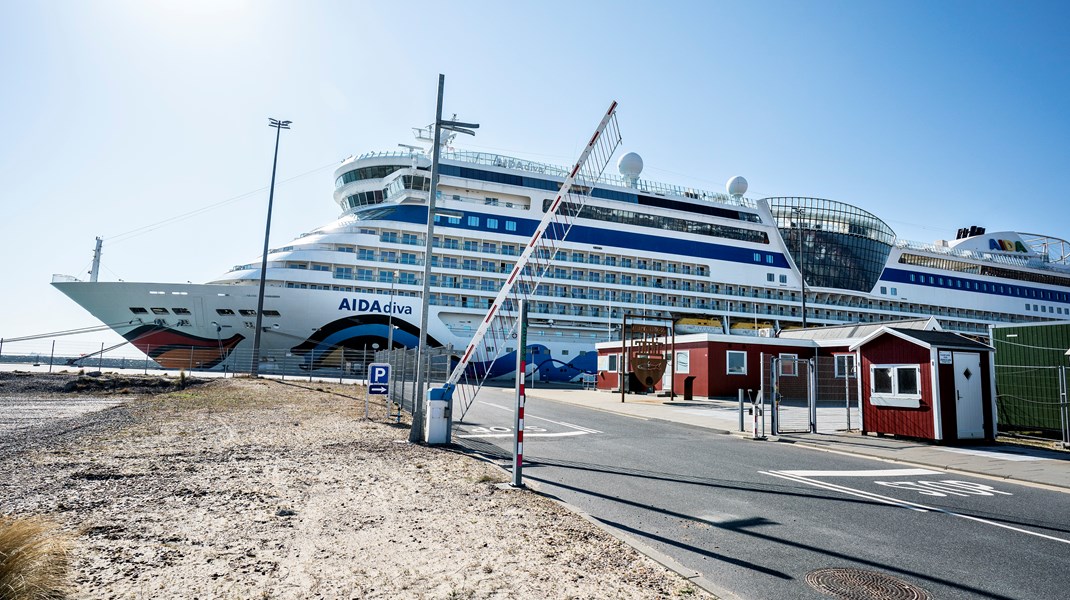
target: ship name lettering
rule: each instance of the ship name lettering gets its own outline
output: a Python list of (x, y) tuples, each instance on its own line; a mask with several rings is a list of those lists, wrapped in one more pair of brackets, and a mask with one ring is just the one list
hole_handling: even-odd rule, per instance
[(993, 238), (989, 240), (989, 248), (992, 250), (1014, 252), (1028, 253), (1029, 251), (1021, 241), (1003, 240)]
[(382, 303), (377, 300), (370, 300), (354, 298), (343, 298), (340, 303), (338, 310), (343, 310), (359, 312), (384, 313), (403, 314), (408, 315), (412, 315), (412, 307), (390, 302)]

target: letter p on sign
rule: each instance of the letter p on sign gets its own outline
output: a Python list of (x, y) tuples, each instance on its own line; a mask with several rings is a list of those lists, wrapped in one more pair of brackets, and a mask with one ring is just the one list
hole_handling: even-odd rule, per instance
[(369, 383), (388, 383), (390, 366), (387, 364), (370, 364), (370, 372)]

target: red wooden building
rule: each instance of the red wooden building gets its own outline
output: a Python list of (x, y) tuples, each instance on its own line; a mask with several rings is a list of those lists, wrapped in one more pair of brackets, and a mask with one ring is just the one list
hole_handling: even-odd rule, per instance
[(863, 433), (870, 432), (944, 441), (976, 439), (995, 439), (995, 404), (994, 351), (992, 347), (949, 332), (916, 330), (883, 327), (850, 346), (858, 354), (862, 396)]

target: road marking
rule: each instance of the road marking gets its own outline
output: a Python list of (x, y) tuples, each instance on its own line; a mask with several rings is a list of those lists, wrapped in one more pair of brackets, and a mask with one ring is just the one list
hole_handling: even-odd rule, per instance
[[(535, 416), (528, 414), (524, 417), (527, 419), (536, 419), (578, 430), (587, 433), (597, 434), (598, 433), (603, 433), (600, 431), (564, 422), (557, 421), (542, 417)], [(484, 401), (479, 401), (480, 403), (491, 407), (510, 412), (514, 412), (516, 407), (506, 407)]]
[(1049, 458), (986, 450), (957, 448), (935, 448), (942, 451), (963, 454), (1008, 461), (1035, 461), (1050, 460)]
[[(589, 432), (581, 431), (577, 431), (550, 433), (530, 433), (525, 429), (524, 438), (545, 437), (566, 437), (583, 435), (587, 435)], [(453, 437), (464, 438), (509, 438), (513, 437), (513, 433), (490, 433), (470, 434), (456, 435)]]
[(941, 497), (951, 495), (965, 497), (972, 495), (983, 496), (990, 496), (1001, 495), (1012, 496), (1012, 493), (997, 490), (991, 486), (978, 483), (953, 480), (945, 480), (941, 481), (903, 481), (899, 482), (881, 481), (873, 481), (879, 485), (900, 489), (915, 491), (923, 495)]
[(759, 471), (759, 473), (802, 483), (824, 489), (832, 490), (859, 497), (866, 498), (887, 504), (920, 512), (935, 512), (1033, 536), (1070, 545), (1070, 540), (1039, 533), (968, 515), (904, 500), (900, 500), (861, 490), (813, 480), (786, 472), (770, 471)]
[(941, 474), (941, 472), (918, 468), (913, 468), (909, 469), (862, 470), (844, 470), (830, 471), (808, 470), (776, 471), (780, 473), (802, 477), (873, 477), (880, 476), (895, 477), (919, 475), (928, 475)]

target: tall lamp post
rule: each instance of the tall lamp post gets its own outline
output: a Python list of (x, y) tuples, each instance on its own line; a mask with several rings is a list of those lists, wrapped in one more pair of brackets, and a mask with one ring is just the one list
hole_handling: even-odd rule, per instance
[(277, 158), (281, 130), (290, 128), (291, 121), (281, 121), (269, 117), (269, 126), (277, 129), (267, 215), (260, 276), (254, 335), (254, 339), (250, 377), (258, 377), (262, 328), (262, 319), (265, 291), (272, 209), (273, 205), (273, 195), (276, 176)]
[(394, 270), (391, 274), (390, 303), (390, 311), (388, 314), (388, 331), (387, 350), (393, 350), (393, 336), (394, 332), (393, 321), (395, 290), (395, 285), (398, 275), (398, 271)]
[(798, 227), (798, 257), (797, 264), (799, 268), (800, 275), (802, 304), (802, 327), (806, 329), (807, 325), (806, 315), (805, 274), (803, 267), (803, 241), (802, 218), (805, 214), (805, 209), (801, 207), (794, 207), (792, 210), (795, 216), (796, 223)]
[(428, 203), (421, 305), (421, 316), (417, 360), (416, 397), (413, 409), (413, 420), (408, 441), (416, 443), (424, 441), (423, 430), (424, 411), (427, 398), (424, 390), (427, 373), (427, 337), (426, 333), (428, 324), (431, 265), (432, 261), (435, 207), (439, 177), (439, 168), (441, 137), (441, 131), (445, 130), (472, 135), (476, 134), (473, 130), (479, 128), (478, 124), (442, 120), (442, 108), (444, 85), (444, 74), (439, 74), (435, 127), (434, 125), (432, 164)]

